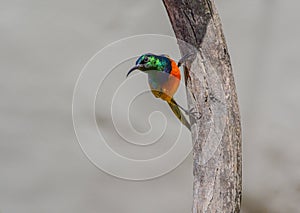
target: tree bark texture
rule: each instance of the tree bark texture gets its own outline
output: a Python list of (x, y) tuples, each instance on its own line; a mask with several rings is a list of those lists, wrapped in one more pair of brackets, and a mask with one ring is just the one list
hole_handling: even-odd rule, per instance
[[(242, 178), (241, 128), (239, 109), (231, 63), (222, 29), (220, 20), (213, 0), (162, 0), (165, 6), (174, 31), (177, 39), (187, 43), (195, 47), (198, 51), (197, 56), (193, 63), (187, 62), (185, 68), (185, 78), (189, 108), (193, 108), (199, 116), (191, 117), (192, 123), (193, 157), (194, 161), (193, 170), (194, 177), (193, 190), (193, 204), (192, 213), (207, 212), (240, 212), (241, 204)], [(180, 50), (183, 56), (189, 51), (183, 43), (179, 42)]]

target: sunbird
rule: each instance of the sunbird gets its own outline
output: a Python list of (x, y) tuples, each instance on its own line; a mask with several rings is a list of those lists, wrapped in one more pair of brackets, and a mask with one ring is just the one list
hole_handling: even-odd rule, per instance
[(151, 53), (147, 53), (140, 56), (137, 60), (135, 66), (131, 68), (128, 72), (126, 77), (135, 70), (140, 70), (148, 75), (148, 83), (150, 87), (151, 91), (156, 98), (160, 98), (167, 102), (173, 112), (180, 121), (185, 126), (191, 131), (191, 126), (181, 111), (182, 110), (188, 115), (192, 115), (192, 110), (186, 110), (178, 104), (176, 102), (173, 97), (177, 90), (180, 84), (181, 76), (179, 67), (184, 63), (191, 54), (186, 55), (177, 63), (167, 55), (156, 55)]

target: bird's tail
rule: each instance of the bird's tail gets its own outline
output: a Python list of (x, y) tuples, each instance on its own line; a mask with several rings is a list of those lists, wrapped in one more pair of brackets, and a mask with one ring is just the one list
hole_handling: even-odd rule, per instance
[(184, 126), (185, 126), (191, 131), (190, 123), (188, 122), (178, 106), (178, 105), (174, 99), (173, 98), (169, 101), (168, 102), (168, 103), (173, 112), (176, 116), (181, 122)]

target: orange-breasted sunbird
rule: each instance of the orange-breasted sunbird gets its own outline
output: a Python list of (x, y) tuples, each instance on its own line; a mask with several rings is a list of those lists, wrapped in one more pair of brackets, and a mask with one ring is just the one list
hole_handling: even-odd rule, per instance
[(157, 55), (149, 53), (148, 54), (144, 54), (137, 59), (135, 66), (130, 69), (126, 77), (134, 70), (140, 70), (148, 75), (148, 81), (151, 91), (156, 98), (160, 98), (168, 103), (173, 112), (180, 121), (185, 126), (190, 130), (191, 130), (190, 124), (185, 117), (181, 111), (188, 115), (192, 115), (191, 111), (186, 110), (178, 104), (176, 102), (173, 97), (177, 90), (180, 84), (181, 76), (180, 70), (179, 68), (185, 61), (190, 55), (185, 56), (177, 63), (167, 55)]

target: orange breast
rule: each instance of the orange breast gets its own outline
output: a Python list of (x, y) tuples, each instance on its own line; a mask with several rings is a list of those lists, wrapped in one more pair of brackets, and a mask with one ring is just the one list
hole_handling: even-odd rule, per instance
[(177, 65), (176, 62), (171, 59), (170, 58), (172, 69), (170, 73), (164, 72), (155, 72), (149, 73), (148, 78), (149, 84), (152, 91), (155, 97), (160, 98), (168, 102), (170, 101), (173, 96), (176, 92), (180, 84), (181, 74), (180, 75), (180, 70)]
[(171, 63), (172, 69), (170, 73), (170, 74), (174, 76), (180, 80), (181, 78), (180, 70), (178, 66), (177, 65), (177, 64), (174, 60), (170, 59)]

